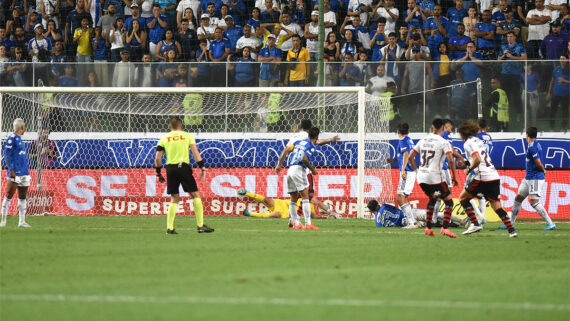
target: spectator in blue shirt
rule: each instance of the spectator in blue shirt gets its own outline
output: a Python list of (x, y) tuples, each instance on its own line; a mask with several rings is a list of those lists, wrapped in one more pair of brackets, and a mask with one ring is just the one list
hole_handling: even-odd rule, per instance
[(560, 11), (559, 19), (558, 17), (555, 21), (559, 23), (562, 25), (562, 29), (561, 33), (564, 35), (568, 36), (570, 33), (570, 16), (569, 12), (570, 10), (570, 6), (568, 5), (563, 5)]
[(198, 86), (205, 87), (209, 87), (210, 70), (210, 66), (207, 62), (209, 61), (207, 46), (207, 40), (202, 38), (199, 42), (199, 47), (196, 51), (197, 70), (196, 75), (196, 79), (194, 82)]
[(270, 33), (267, 37), (267, 45), (263, 48), (261, 50), (258, 55), (258, 61), (262, 62), (261, 67), (259, 81), (259, 85), (262, 87), (272, 87), (276, 86), (279, 79), (279, 63), (282, 59), (282, 54), (280, 49), (276, 47), (276, 36)]
[(419, 5), (422, 11), (427, 17), (432, 16), (435, 6), (434, 2), (431, 0), (422, 0)]
[(60, 76), (58, 82), (58, 86), (61, 87), (77, 87), (78, 83), (77, 79), (74, 74), (74, 69), (72, 65), (66, 65), (64, 69), (64, 75)]
[(145, 24), (148, 30), (149, 51), (153, 60), (157, 60), (156, 52), (156, 48), (162, 39), (168, 25), (168, 19), (166, 15), (161, 14), (161, 10), (159, 5), (156, 2), (153, 7), (152, 12), (153, 16), (146, 18)]
[(531, 126), (536, 126), (536, 119), (540, 103), (539, 98), (538, 89), (540, 82), (540, 78), (539, 74), (535, 71), (533, 71), (533, 64), (526, 64), (526, 73), (522, 73), (520, 77), (521, 83), (521, 89), (524, 93), (526, 90), (527, 108), (527, 124)]
[[(250, 87), (255, 86), (256, 77), (257, 73), (257, 65), (251, 57), (250, 55), (251, 51), (251, 47), (244, 47), (241, 53), (241, 57), (234, 60), (235, 62), (228, 65), (228, 69), (231, 71), (234, 71), (234, 75), (233, 79), (232, 86), (239, 87)], [(231, 56), (228, 56), (228, 63), (231, 59)]]
[(344, 61), (339, 67), (339, 72), (340, 86), (355, 86), (356, 83), (362, 81), (362, 75), (360, 69), (354, 65), (353, 60), (352, 53), (348, 52), (344, 56)]
[(468, 16), (467, 10), (463, 8), (463, 0), (456, 0), (455, 3), (456, 6), (453, 8), (449, 8), (446, 16), (449, 20), (448, 31), (448, 36), (449, 38), (453, 37), (457, 35), (457, 28), (458, 24), (463, 23), (463, 18)]
[(175, 0), (156, 0), (155, 2), (159, 4), (161, 9), (162, 13), (166, 15), (168, 18), (169, 23), (173, 26), (175, 26), (176, 20), (176, 13), (177, 1)]
[(520, 42), (520, 35), (521, 27), (520, 22), (513, 18), (513, 13), (512, 8), (508, 7), (505, 11), (505, 20), (499, 23), (496, 31), (497, 37), (500, 37), (501, 45), (507, 44), (507, 34), (509, 31), (513, 31), (517, 37), (517, 42)]
[(491, 23), (491, 11), (485, 10), (482, 15), (483, 17), (482, 22), (476, 24), (474, 28), (474, 34), (477, 38), (477, 49), (482, 55), (484, 60), (491, 60), (496, 58), (496, 54), (494, 48), (494, 44), (495, 34), (497, 27)]
[(262, 12), (261, 15), (261, 19), (262, 23), (280, 23), (279, 18), (281, 14), (280, 11), (276, 10), (273, 9), (273, 1), (271, 0), (265, 0), (265, 3), (267, 10)]
[(443, 37), (447, 37), (447, 32), (449, 19), (441, 15), (442, 9), (440, 5), (435, 5), (433, 12), (433, 16), (428, 18), (424, 25), (423, 33), (426, 35), (431, 35), (433, 30), (437, 30)]
[(146, 21), (148, 20), (140, 16), (140, 10), (139, 6), (136, 1), (133, 1), (130, 8), (131, 8), (132, 15), (125, 20), (125, 29), (130, 30), (130, 26), (133, 20), (138, 20), (142, 31), (146, 28)]
[[(522, 63), (514, 62), (503, 62), (501, 65), (501, 78), (502, 88), (507, 94), (512, 106), (515, 108), (515, 112), (518, 121), (520, 121), (521, 115), (523, 114), (521, 98), (521, 89), (518, 82), (520, 75), (522, 72)], [(501, 47), (501, 53), (498, 58), (498, 60), (526, 60), (527, 56), (525, 48), (521, 44), (516, 42), (516, 35), (512, 30), (507, 33), (508, 44)]]
[(370, 32), (370, 46), (372, 53), (371, 61), (380, 61), (382, 57), (381, 49), (386, 45), (387, 41), (385, 33), (385, 28), (386, 20), (384, 17), (380, 17), (377, 22), (377, 29)]
[(506, 20), (505, 11), (507, 8), (507, 2), (504, 0), (500, 0), (498, 6), (492, 10), (492, 23), (496, 26), (498, 27), (500, 23), (505, 21)]
[(211, 80), (210, 84), (213, 86), (226, 86), (226, 76), (225, 63), (227, 59), (231, 52), (231, 45), (228, 39), (223, 39), (223, 31), (219, 26), (214, 33), (214, 39), (210, 43), (208, 55), (209, 57), (209, 61), (216, 62), (215, 64), (212, 64), (211, 71)]
[(403, 17), (408, 29), (411, 29), (412, 26), (414, 26), (422, 28), (424, 23), (427, 19), (426, 15), (422, 11), (420, 6), (417, 4), (415, 0), (408, 0), (408, 9), (404, 13)]
[(195, 53), (198, 48), (198, 39), (196, 31), (188, 27), (190, 24), (187, 18), (182, 18), (180, 26), (178, 32), (176, 36), (177, 40), (180, 44), (181, 48), (181, 53), (180, 61), (189, 61), (195, 57)]
[(566, 57), (560, 57), (560, 66), (556, 67), (553, 73), (553, 76), (551, 80), (547, 96), (547, 100), (551, 102), (550, 125), (550, 130), (553, 131), (559, 106), (562, 110), (562, 122), (561, 120), (562, 130), (567, 131), (568, 127), (570, 99), (570, 65)]
[(251, 16), (247, 23), (248, 25), (252, 26), (254, 32), (257, 31), (257, 30), (261, 23), (261, 13), (259, 8), (256, 7), (252, 9)]
[(245, 3), (241, 0), (230, 0), (225, 4), (228, 6), (229, 10), (229, 14), (233, 17), (235, 25), (239, 26), (243, 26), (244, 25), (243, 20), (244, 22), (243, 17), (246, 15), (247, 11)]
[(551, 24), (551, 33), (546, 36), (542, 41), (540, 46), (540, 50), (543, 58), (550, 60), (556, 60), (566, 52), (566, 47), (570, 40), (569, 35), (561, 35), (561, 31), (562, 27), (560, 23), (555, 22)]
[(240, 26), (235, 26), (234, 23), (233, 17), (230, 15), (226, 15), (224, 18), (225, 22), (227, 26), (226, 30), (224, 32), (224, 37), (228, 39), (230, 43), (230, 47), (232, 55), (236, 50), (236, 44), (239, 38), (243, 36), (243, 28)]
[(448, 105), (450, 108), (450, 113), (451, 119), (455, 122), (461, 122), (467, 118), (467, 111), (473, 110), (473, 104), (474, 100), (472, 99), (473, 93), (473, 87), (468, 85), (464, 84), (464, 73), (462, 69), (458, 69), (455, 74), (455, 79), (450, 82), (451, 87), (447, 88)]
[(471, 42), (470, 38), (464, 35), (465, 29), (465, 24), (461, 23), (457, 25), (456, 36), (450, 37), (448, 43), (448, 47), (454, 60), (459, 59), (465, 55), (467, 47), (467, 43)]
[(95, 36), (91, 39), (92, 44), (94, 59), (94, 69), (95, 73), (103, 86), (109, 86), (109, 75), (107, 62), (109, 51), (108, 49), (110, 45), (106, 37), (102, 36), (102, 27), (98, 25), (95, 29)]

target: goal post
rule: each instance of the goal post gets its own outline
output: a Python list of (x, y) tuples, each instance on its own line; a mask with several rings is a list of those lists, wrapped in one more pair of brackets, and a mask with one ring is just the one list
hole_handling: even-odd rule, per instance
[[(164, 215), (163, 203), (168, 201), (164, 185), (157, 182), (152, 169), (156, 143), (168, 130), (168, 117), (181, 116), (185, 130), (193, 134), (207, 166), (212, 167), (205, 182), (199, 184), (207, 215), (240, 215), (243, 209), (263, 211), (265, 207), (250, 200), (238, 200), (234, 191), (241, 187), (268, 197), (287, 198), (285, 177), (286, 171), (276, 174), (273, 168), (287, 141), (295, 134), (302, 119), (308, 119), (321, 128), (320, 138), (340, 137), (340, 141), (321, 146), (314, 161), (319, 174), (315, 177), (315, 195), (325, 206), (347, 217), (366, 217), (366, 201), (373, 198), (393, 204), (391, 170), (385, 160), (391, 156), (388, 135), (390, 99), (365, 94), (364, 87), (323, 87), (165, 88), (122, 88), (0, 87), (0, 117), (2, 143), (11, 132), (13, 118), (24, 118), (28, 128), (23, 138), (30, 152), (32, 206), (28, 206), (31, 214), (50, 212), (61, 215)], [(192, 214), (192, 204), (184, 204), (180, 214)]]

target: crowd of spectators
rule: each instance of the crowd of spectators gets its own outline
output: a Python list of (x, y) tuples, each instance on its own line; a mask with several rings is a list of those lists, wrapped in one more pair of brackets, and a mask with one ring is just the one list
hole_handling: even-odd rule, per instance
[[(315, 80), (315, 68), (303, 62), (318, 60), (318, 0), (172, 0), (0, 0), (0, 85), (24, 85), (27, 65), (22, 62), (52, 62), (36, 68), (35, 76), (52, 84), (71, 85), (75, 82), (69, 78), (88, 75), (92, 70), (100, 83), (118, 85), (185, 86), (193, 82), (202, 86), (226, 85), (229, 81), (235, 86), (280, 85), (301, 86)], [(327, 85), (364, 85), (377, 75), (376, 65), (368, 62), (384, 63), (384, 73), (396, 82), (399, 92), (411, 92), (409, 87), (419, 85), (405, 78), (427, 74), (432, 83), (429, 87), (444, 86), (456, 79), (455, 71), (449, 69), (448, 62), (477, 62), (483, 60), (558, 59), (569, 54), (570, 13), (567, 0), (411, 0), (405, 1), (385, 0), (322, 0), (324, 5), (325, 47), (324, 60), (340, 64), (328, 64), (325, 71)], [(523, 72), (519, 65), (503, 64), (499, 71), (508, 85)], [(442, 63), (428, 70), (402, 66), (393, 62), (406, 61), (438, 61)], [(145, 66), (126, 72), (123, 64), (129, 62), (162, 62), (152, 68)], [(476, 79), (477, 68), (465, 64), (462, 68), (464, 81)], [(90, 85), (88, 77), (77, 80), (80, 85)], [(196, 67), (178, 66), (185, 62), (196, 62)], [(81, 64), (67, 66), (58, 63), (76, 62)], [(293, 62), (289, 64), (275, 64), (282, 61)], [(117, 63), (111, 69), (107, 62)], [(255, 61), (261, 64), (242, 64)]]

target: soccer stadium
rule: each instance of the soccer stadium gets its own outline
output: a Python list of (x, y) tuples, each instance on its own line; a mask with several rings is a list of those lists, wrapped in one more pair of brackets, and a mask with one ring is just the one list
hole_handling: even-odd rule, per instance
[(0, 0), (0, 203), (0, 320), (415, 320), (570, 320), (570, 17), (568, 0), (324, 0), (178, 0)]

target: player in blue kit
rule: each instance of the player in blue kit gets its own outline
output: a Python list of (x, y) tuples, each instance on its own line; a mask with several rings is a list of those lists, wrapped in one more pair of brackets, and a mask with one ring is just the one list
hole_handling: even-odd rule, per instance
[(411, 195), (415, 184), (416, 173), (413, 169), (409, 161), (409, 156), (414, 147), (413, 142), (409, 136), (409, 125), (405, 123), (398, 125), (397, 133), (400, 139), (398, 145), (396, 153), (397, 157), (396, 159), (387, 159), (389, 163), (397, 161), (399, 166), (400, 176), (397, 190), (396, 201), (399, 207), (402, 211), (407, 220), (407, 224), (404, 228), (416, 228), (416, 220), (412, 214), (412, 210), (408, 200), (409, 195)]
[[(542, 162), (542, 149), (540, 144), (536, 141), (537, 135), (537, 127), (529, 127), (526, 132), (526, 139), (528, 143), (528, 147), (526, 155), (526, 175), (519, 187), (517, 195), (514, 202), (511, 219), (513, 224), (514, 224), (520, 211), (523, 200), (528, 196), (529, 198), (529, 202), (536, 212), (545, 220), (547, 224), (544, 230), (552, 230), (556, 229), (556, 225), (551, 219), (543, 206), (540, 202), (545, 178), (545, 169)], [(505, 229), (505, 225), (500, 225), (499, 229)]]
[[(318, 173), (315, 168), (311, 163), (311, 159), (316, 152), (316, 144), (320, 131), (318, 127), (314, 127), (309, 130), (308, 139), (306, 139), (295, 142), (293, 151), (289, 163), (289, 167), (286, 178), (287, 180), (288, 192), (291, 196), (291, 200), (289, 208), (289, 214), (293, 224), (293, 229), (310, 229), (317, 230), (320, 229), (311, 223), (311, 214), (309, 196), (309, 184), (306, 173), (306, 169), (309, 169), (314, 176)], [(302, 205), (305, 222), (305, 227), (300, 222), (297, 213), (296, 205), (298, 198), (302, 199)], [(283, 152), (277, 164), (282, 164), (285, 158), (285, 154)]]
[(3, 145), (5, 162), (7, 167), (7, 191), (2, 203), (2, 218), (0, 222), (0, 227), (6, 227), (6, 220), (11, 200), (17, 189), (18, 193), (18, 204), (19, 222), (18, 227), (32, 227), (25, 222), (25, 217), (27, 205), (26, 196), (31, 179), (28, 168), (27, 148), (23, 142), (21, 136), (25, 133), (26, 129), (24, 119), (16, 118), (13, 123), (14, 132), (7, 138)]

